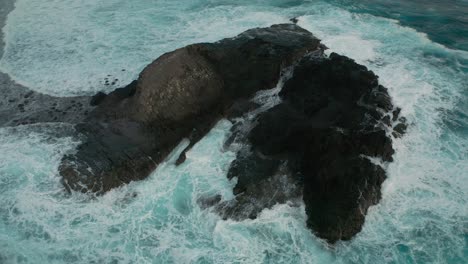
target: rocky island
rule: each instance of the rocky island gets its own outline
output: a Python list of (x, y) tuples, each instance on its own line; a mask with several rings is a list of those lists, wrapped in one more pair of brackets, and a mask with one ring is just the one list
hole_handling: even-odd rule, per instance
[[(308, 218), (307, 225), (315, 234), (331, 243), (341, 240), (348, 240), (361, 230), (368, 208), (379, 202), (381, 185), (387, 175), (381, 164), (392, 161), (392, 138), (403, 134), (406, 126), (398, 108), (394, 106), (386, 88), (380, 85), (376, 75), (351, 59), (334, 53), (328, 56), (324, 54), (325, 46), (309, 32), (294, 24), (282, 24), (264, 28), (251, 29), (237, 36), (214, 43), (193, 44), (162, 55), (143, 70), (137, 80), (108, 94), (100, 93), (92, 97), (66, 98), (51, 98), (41, 103), (40, 117), (21, 119), (2, 121), (7, 124), (23, 124), (37, 121), (64, 122), (63, 118), (46, 114), (54, 111), (57, 104), (64, 110), (59, 116), (71, 116), (69, 120), (76, 123), (76, 130), (82, 138), (82, 143), (76, 150), (63, 158), (59, 168), (63, 184), (68, 191), (101, 194), (132, 181), (145, 179), (183, 139), (190, 139), (190, 144), (176, 162), (183, 163), (185, 152), (206, 134), (220, 119), (227, 118), (234, 124), (231, 137), (225, 145), (229, 149), (234, 141), (243, 147), (235, 149), (238, 157), (233, 161), (227, 177), (237, 179), (234, 200), (226, 201), (219, 197), (209, 197), (199, 203), (203, 206), (211, 207), (224, 217), (239, 220), (256, 217), (259, 212), (278, 203), (304, 202)], [(278, 87), (277, 102), (267, 106), (253, 99), (258, 93)], [(79, 112), (73, 109), (79, 102)]]

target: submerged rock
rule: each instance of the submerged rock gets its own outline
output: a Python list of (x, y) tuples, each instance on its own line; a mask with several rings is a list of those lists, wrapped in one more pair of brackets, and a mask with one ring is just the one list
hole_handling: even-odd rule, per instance
[(21, 125), (29, 125), (39, 123), (71, 123), (73, 124), (81, 122), (86, 119), (86, 115), (93, 107), (89, 105), (90, 97), (86, 96), (66, 97), (57, 97), (39, 93), (31, 90), (15, 82), (6, 74), (0, 72), (0, 92), (2, 95), (0, 98), (0, 127), (11, 127)]
[(154, 169), (183, 138), (189, 138), (192, 145), (207, 133), (214, 123), (225, 116), (238, 115), (243, 107), (231, 106), (237, 101), (249, 98), (257, 91), (274, 87), (278, 80), (281, 69), (290, 65), (309, 52), (323, 49), (319, 41), (309, 32), (293, 24), (282, 24), (264, 28), (251, 29), (234, 38), (221, 40), (215, 43), (204, 43), (191, 45), (163, 55), (145, 68), (137, 80), (125, 88), (119, 89), (105, 96), (101, 94), (94, 97), (92, 104), (97, 106), (90, 114), (88, 119), (76, 127), (84, 135), (83, 142), (78, 148), (76, 153), (65, 156), (59, 168), (64, 185), (67, 189), (76, 191), (102, 193), (131, 181), (143, 179)]

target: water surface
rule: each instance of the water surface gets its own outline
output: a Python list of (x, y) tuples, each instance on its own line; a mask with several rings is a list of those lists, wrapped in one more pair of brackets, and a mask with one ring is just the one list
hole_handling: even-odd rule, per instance
[[(159, 55), (190, 43), (217, 40), (235, 35), (249, 28), (287, 22), (292, 17), (299, 17), (299, 25), (313, 32), (333, 51), (349, 56), (376, 72), (410, 123), (409, 131), (403, 139), (395, 139), (395, 162), (385, 165), (389, 176), (383, 187), (383, 199), (379, 205), (370, 208), (363, 231), (352, 240), (329, 247), (306, 229), (304, 208), (281, 205), (264, 211), (258, 219), (238, 222), (221, 220), (215, 213), (198, 208), (197, 198), (220, 193), (226, 199), (231, 199), (233, 182), (226, 180), (226, 172), (235, 154), (222, 148), (232, 124), (223, 120), (189, 152), (183, 165), (175, 168), (171, 157), (146, 180), (133, 183), (96, 198), (75, 194), (69, 196), (64, 193), (57, 170), (60, 159), (65, 153), (72, 152), (79, 142), (70, 136), (71, 126), (45, 124), (0, 129), (0, 259), (0, 263), (466, 263), (468, 259), (468, 86), (466, 34), (466, 1), (300, 1), (260, 0), (252, 1), (202, 0), (160, 1), (86, 0), (18, 0), (4, 27), (5, 52), (0, 61), (0, 68), (18, 82), (40, 92), (56, 95), (92, 94), (99, 90), (110, 91), (115, 88), (104, 85), (104, 78), (109, 74), (119, 79), (117, 86), (125, 84), (136, 78), (141, 69)], [(182, 142), (177, 152), (188, 142)]]

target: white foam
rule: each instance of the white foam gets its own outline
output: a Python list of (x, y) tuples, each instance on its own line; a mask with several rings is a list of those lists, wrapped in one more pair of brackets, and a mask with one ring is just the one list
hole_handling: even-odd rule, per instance
[[(187, 9), (191, 2), (158, 1), (144, 0), (139, 2), (114, 0), (96, 1), (92, 0), (70, 1), (17, 0), (15, 9), (10, 13), (4, 30), (5, 36), (5, 52), (0, 62), (0, 70), (6, 72), (17, 82), (42, 93), (62, 96), (92, 94), (102, 90), (107, 92), (131, 82), (147, 64), (162, 54), (191, 43), (215, 41), (225, 37), (231, 37), (249, 28), (268, 25), (274, 22), (288, 21), (285, 18), (273, 13), (244, 7), (220, 6), (198, 9)], [(115, 85), (106, 85), (106, 77), (110, 83)]]

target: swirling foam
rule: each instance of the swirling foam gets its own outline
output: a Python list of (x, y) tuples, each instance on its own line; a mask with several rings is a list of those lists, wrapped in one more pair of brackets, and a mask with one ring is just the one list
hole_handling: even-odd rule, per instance
[[(0, 70), (6, 72), (17, 82), (37, 91), (48, 94), (62, 96), (94, 94), (98, 91), (109, 92), (134, 80), (145, 66), (162, 54), (195, 42), (213, 42), (225, 37), (230, 37), (250, 28), (269, 25), (272, 21), (283, 22), (287, 19), (270, 12), (264, 12), (259, 8), (248, 8), (239, 6), (217, 5), (202, 9), (199, 5), (201, 1), (155, 1), (151, 0), (133, 1), (111, 0), (102, 1), (88, 0), (76, 1), (72, 0), (56, 1), (30, 0), (17, 0), (15, 9), (10, 13), (4, 30), (5, 36), (5, 53), (0, 62)], [(107, 77), (110, 85), (106, 85)]]
[[(62, 154), (77, 144), (69, 138), (54, 139), (42, 133), (27, 134), (27, 126), (17, 130), (19, 135), (12, 135), (8, 129), (0, 131), (2, 138), (0, 142), (1, 150), (16, 153), (10, 157), (5, 157), (0, 168), (3, 180), (0, 186), (4, 203), (0, 226), (1, 234), (9, 239), (2, 239), (2, 257), (8, 261), (43, 263), (83, 262), (90, 263), (152, 263), (155, 259), (159, 263), (231, 263), (235, 261), (242, 263), (255, 263), (270, 259), (289, 261), (326, 260), (330, 258), (327, 252), (320, 251), (320, 245), (309, 232), (305, 232), (305, 215), (303, 207), (299, 210), (285, 205), (263, 212), (259, 219), (241, 222), (224, 221), (208, 210), (201, 210), (197, 203), (198, 198), (219, 194), (228, 199), (232, 197), (232, 184), (224, 175), (235, 154), (223, 151), (223, 145), (231, 123), (222, 120), (211, 132), (188, 153), (186, 162), (177, 168), (174, 163), (178, 153), (185, 148), (187, 142), (183, 142), (165, 162), (144, 182), (133, 183), (96, 198), (75, 194), (70, 197), (65, 196), (58, 182), (56, 167)], [(312, 248), (316, 248), (316, 254), (303, 255)], [(25, 160), (23, 166), (18, 168), (18, 160)], [(14, 151), (19, 146), (28, 152)], [(11, 241), (23, 241), (22, 247)]]

